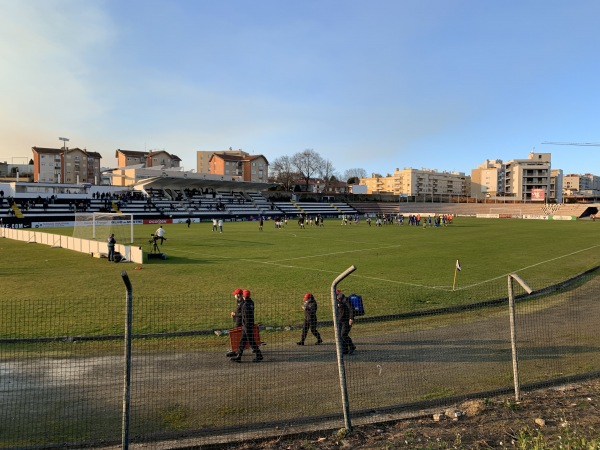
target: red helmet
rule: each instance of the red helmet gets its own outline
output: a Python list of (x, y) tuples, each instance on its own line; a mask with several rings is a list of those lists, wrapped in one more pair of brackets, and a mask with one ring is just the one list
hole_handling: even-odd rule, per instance
[(233, 291), (232, 295), (236, 296), (241, 294), (243, 293), (242, 289), (238, 288)]
[(250, 297), (251, 294), (249, 290), (243, 290), (243, 297), (245, 298)]
[(306, 301), (313, 297), (311, 293), (306, 293), (304, 296), (304, 301)]

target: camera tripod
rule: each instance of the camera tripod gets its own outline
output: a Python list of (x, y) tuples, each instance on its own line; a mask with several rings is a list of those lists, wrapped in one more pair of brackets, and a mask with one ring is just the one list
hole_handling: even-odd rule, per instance
[(160, 238), (154, 237), (148, 241), (152, 244), (152, 248), (151, 253), (161, 253), (160, 250), (158, 243), (158, 239)]

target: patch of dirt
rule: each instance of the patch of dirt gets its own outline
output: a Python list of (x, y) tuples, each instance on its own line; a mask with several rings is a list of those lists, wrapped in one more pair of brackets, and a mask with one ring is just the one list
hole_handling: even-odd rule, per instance
[(514, 395), (472, 400), (442, 408), (427, 416), (378, 424), (355, 426), (352, 432), (346, 434), (344, 430), (334, 432), (328, 431), (220, 446), (210, 448), (233, 450), (256, 450), (275, 449), (279, 450), (380, 449), (480, 449), (539, 448), (600, 449), (600, 378), (567, 385), (529, 392), (521, 392), (521, 402), (515, 402)]

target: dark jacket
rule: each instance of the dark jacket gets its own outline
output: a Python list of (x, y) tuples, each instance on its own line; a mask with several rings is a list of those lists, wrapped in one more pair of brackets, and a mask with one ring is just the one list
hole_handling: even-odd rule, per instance
[(235, 327), (241, 327), (242, 325), (242, 315), (243, 299), (239, 298), (236, 305), (233, 318), (235, 325)]
[(317, 310), (318, 306), (316, 300), (312, 297), (305, 302), (304, 301), (305, 320), (314, 321), (316, 321), (317, 315)]
[(349, 299), (344, 295), (340, 294), (337, 299), (338, 319), (340, 323), (348, 323), (350, 319), (354, 320), (354, 309), (350, 303)]
[(254, 302), (250, 297), (246, 297), (242, 303), (241, 309), (242, 323), (242, 327), (248, 330), (254, 329)]

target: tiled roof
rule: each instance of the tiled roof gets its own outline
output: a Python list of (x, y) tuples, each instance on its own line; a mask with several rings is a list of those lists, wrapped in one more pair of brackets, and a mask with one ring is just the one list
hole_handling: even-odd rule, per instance
[(164, 150), (152, 151), (146, 152), (127, 150), (121, 149), (117, 149), (114, 157), (118, 157), (119, 152), (120, 153), (126, 156), (131, 157), (146, 158), (157, 154), (164, 153), (168, 155), (171, 159), (177, 161), (182, 161), (178, 156), (171, 154)]
[(61, 154), (63, 151), (63, 149), (46, 148), (40, 147), (32, 147), (32, 151), (34, 151), (38, 153), (44, 153)]
[(126, 156), (145, 157), (149, 153), (145, 152), (133, 151), (129, 150), (117, 149), (114, 157), (118, 157), (118, 154), (121, 153)]

